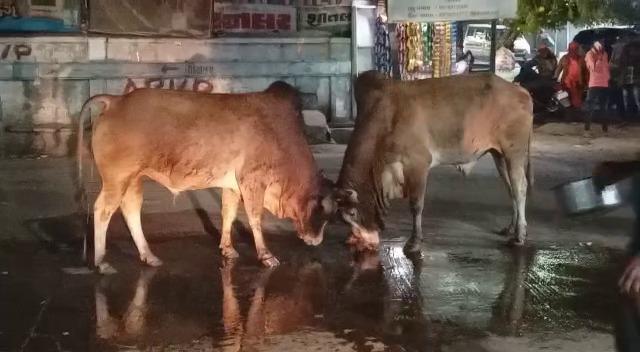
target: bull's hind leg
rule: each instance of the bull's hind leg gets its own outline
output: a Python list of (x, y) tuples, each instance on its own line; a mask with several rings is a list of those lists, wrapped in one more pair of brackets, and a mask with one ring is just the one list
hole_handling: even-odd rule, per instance
[[(279, 265), (279, 261), (269, 250), (266, 246), (265, 243), (262, 231), (261, 223), (264, 204), (264, 187), (256, 187), (254, 185), (241, 187), (241, 194), (252, 231), (257, 252), (257, 256), (263, 265), (269, 267), (274, 267)], [(259, 181), (247, 182), (252, 183)]]
[(412, 219), (412, 233), (404, 247), (405, 254), (421, 254), (421, 243), (423, 238), (422, 221), (422, 215), (424, 207), (425, 198), (429, 169), (424, 163), (418, 167), (408, 168), (405, 173), (405, 181), (407, 182), (409, 202)]
[(111, 182), (107, 180), (103, 180), (103, 185), (100, 193), (94, 205), (94, 264), (98, 271), (103, 274), (111, 274), (117, 272), (114, 268), (104, 260), (106, 252), (106, 236), (108, 225), (113, 214), (120, 204), (124, 192), (125, 184), (120, 182)]
[(222, 232), (220, 244), (221, 254), (228, 259), (238, 258), (238, 253), (233, 247), (231, 237), (232, 225), (237, 216), (237, 212), (241, 199), (240, 194), (234, 190), (226, 188), (222, 190), (222, 207), (221, 211), (222, 217)]
[(509, 174), (505, 157), (501, 154), (496, 151), (491, 152), (493, 158), (500, 177), (503, 181), (507, 189), (510, 198), (512, 202), (512, 215), (511, 222), (508, 227), (505, 228), (500, 231), (500, 234), (506, 236), (511, 236), (515, 234), (517, 217), (518, 209), (516, 199), (513, 194), (513, 190), (509, 178)]
[(517, 209), (516, 230), (514, 237), (510, 241), (511, 244), (518, 245), (524, 245), (527, 234), (527, 223), (525, 214), (527, 190), (526, 165), (526, 156), (519, 156), (515, 158), (508, 158), (507, 162), (509, 178), (512, 188), (512, 197), (514, 198)]
[(150, 249), (143, 232), (141, 224), (141, 210), (143, 198), (142, 180), (138, 178), (132, 181), (126, 191), (122, 200), (120, 207), (135, 244), (139, 252), (140, 260), (145, 263), (153, 267), (157, 267), (162, 265), (162, 261), (154, 255)]

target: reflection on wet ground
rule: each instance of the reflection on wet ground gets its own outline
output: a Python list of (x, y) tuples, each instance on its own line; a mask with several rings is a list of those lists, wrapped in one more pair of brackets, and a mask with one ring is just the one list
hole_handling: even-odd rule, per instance
[[(163, 349), (167, 350), (280, 351), (286, 350), (433, 351), (461, 338), (475, 338), (489, 335), (516, 336), (539, 332), (578, 329), (611, 332), (611, 311), (616, 299), (614, 285), (621, 253), (592, 246), (569, 248), (542, 246), (518, 249), (447, 242), (446, 238), (426, 241), (424, 258), (411, 261), (402, 254), (402, 242), (387, 240), (378, 254), (354, 256), (342, 243), (343, 239), (329, 235), (326, 243), (317, 248), (306, 247), (293, 236), (273, 235), (268, 237), (273, 250), (284, 262), (276, 269), (261, 269), (248, 253), (236, 263), (222, 263), (214, 238), (198, 235), (152, 241), (153, 250), (166, 262), (160, 269), (145, 268), (138, 263), (135, 247), (129, 239), (111, 240), (110, 254), (119, 274), (101, 277), (78, 270), (80, 244), (68, 238), (39, 247), (5, 243), (0, 248), (0, 305), (3, 317), (0, 321), (0, 349), (21, 351)], [(239, 252), (252, 253), (251, 238), (240, 233)]]
[(77, 142), (74, 133), (73, 135), (74, 126), (54, 124), (45, 125), (41, 127), (21, 129), (19, 132), (8, 132), (0, 123), (0, 154), (0, 158), (37, 158), (45, 156), (50, 157), (60, 157), (70, 155), (75, 148)]

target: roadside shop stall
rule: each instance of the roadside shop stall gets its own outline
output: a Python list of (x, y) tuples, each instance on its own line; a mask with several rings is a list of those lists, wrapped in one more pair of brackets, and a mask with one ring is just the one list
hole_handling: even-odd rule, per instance
[(493, 33), (491, 37), (491, 51), (489, 69), (492, 70), (494, 66), (496, 20), (500, 18), (510, 18), (516, 16), (517, 0), (500, 1), (482, 0), (388, 0), (379, 2), (376, 9), (374, 61), (375, 69), (386, 74), (404, 80), (445, 77), (456, 73), (456, 61), (462, 55), (463, 23), (470, 21), (490, 21)]

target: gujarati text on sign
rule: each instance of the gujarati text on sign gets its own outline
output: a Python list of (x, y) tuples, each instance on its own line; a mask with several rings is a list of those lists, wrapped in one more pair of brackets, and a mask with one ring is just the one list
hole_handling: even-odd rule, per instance
[(296, 11), (295, 7), (289, 6), (262, 4), (243, 4), (221, 3), (214, 3), (213, 27), (215, 31), (238, 33), (257, 32), (268, 32), (272, 31), (289, 32), (296, 31)]
[(304, 29), (313, 29), (331, 27), (344, 27), (349, 28), (351, 21), (351, 7), (347, 6), (335, 6), (333, 7), (303, 7), (299, 9), (301, 22), (300, 26)]
[(388, 0), (388, 5), (389, 9), (388, 13), (390, 22), (405, 22), (403, 21), (422, 22), (453, 21), (476, 20), (487, 20), (501, 18), (512, 18), (516, 16), (517, 4), (517, 0)]

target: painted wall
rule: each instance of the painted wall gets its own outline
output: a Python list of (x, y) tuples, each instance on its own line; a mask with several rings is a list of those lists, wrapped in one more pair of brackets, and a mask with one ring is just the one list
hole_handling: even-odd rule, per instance
[(138, 38), (73, 37), (2, 37), (0, 41), (0, 119), (5, 128), (26, 130), (44, 126), (67, 126), (75, 123), (83, 102), (91, 95), (102, 93), (119, 94), (137, 87), (151, 87), (165, 89), (182, 89), (228, 93), (256, 91), (264, 89), (275, 80), (284, 80), (298, 87), (304, 93), (305, 109), (319, 109), (334, 123), (345, 123), (351, 118), (350, 67), (350, 39), (338, 38), (253, 38), (186, 39), (168, 38), (158, 39)]

